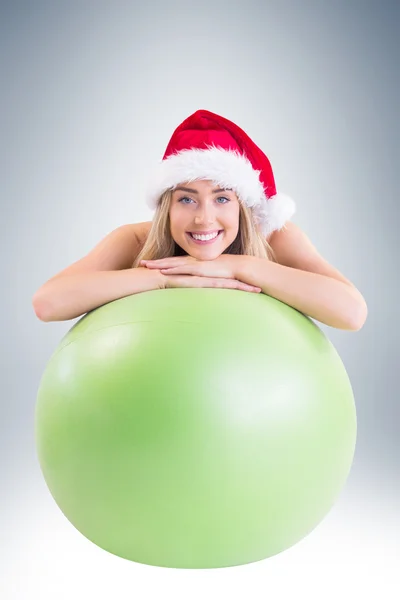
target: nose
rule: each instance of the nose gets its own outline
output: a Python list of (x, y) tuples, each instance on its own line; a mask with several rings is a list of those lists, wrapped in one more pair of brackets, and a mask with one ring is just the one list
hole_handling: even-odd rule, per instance
[(198, 225), (210, 225), (214, 223), (215, 221), (215, 217), (214, 212), (212, 207), (208, 206), (204, 206), (199, 209), (199, 213), (195, 215), (195, 224)]

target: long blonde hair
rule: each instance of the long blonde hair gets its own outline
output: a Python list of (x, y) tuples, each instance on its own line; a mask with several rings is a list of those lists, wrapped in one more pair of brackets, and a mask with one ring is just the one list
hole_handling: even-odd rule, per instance
[[(162, 195), (155, 213), (149, 233), (143, 247), (137, 256), (132, 266), (137, 268), (142, 260), (154, 260), (173, 256), (186, 255), (186, 252), (176, 244), (170, 232), (170, 228), (169, 209), (172, 196), (172, 190), (167, 190)], [(236, 238), (223, 253), (245, 255), (263, 257), (275, 262), (274, 252), (266, 239), (258, 229), (255, 223), (250, 209), (240, 201), (239, 204), (240, 209), (239, 218), (239, 230)]]

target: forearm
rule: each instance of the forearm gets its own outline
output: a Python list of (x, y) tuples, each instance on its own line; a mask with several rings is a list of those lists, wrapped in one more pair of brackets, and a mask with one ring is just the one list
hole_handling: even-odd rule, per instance
[(76, 318), (96, 308), (114, 300), (137, 293), (157, 289), (163, 287), (163, 277), (158, 270), (151, 270), (143, 268), (129, 269), (114, 271), (96, 271), (67, 275), (50, 280), (40, 288), (33, 298), (33, 304), (37, 317), (44, 321), (61, 321)]
[(285, 266), (262, 258), (246, 256), (246, 260), (241, 262), (236, 277), (246, 283), (261, 287), (263, 293), (274, 297), (310, 317), (332, 327), (348, 330), (357, 330), (361, 328), (365, 321), (367, 314), (367, 308), (364, 298), (356, 288), (333, 278), (322, 275)]

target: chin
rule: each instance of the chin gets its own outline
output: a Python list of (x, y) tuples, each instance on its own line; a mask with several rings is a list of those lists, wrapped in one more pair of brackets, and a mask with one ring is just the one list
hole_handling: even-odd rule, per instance
[(213, 260), (217, 258), (223, 254), (226, 249), (226, 245), (213, 248), (206, 248), (194, 249), (192, 248), (188, 249), (189, 254), (194, 257), (200, 260)]
[(195, 252), (191, 251), (191, 255), (195, 258), (199, 259), (200, 260), (213, 260), (217, 258), (221, 255), (223, 251), (216, 251), (212, 252), (208, 251), (209, 252), (199, 251)]

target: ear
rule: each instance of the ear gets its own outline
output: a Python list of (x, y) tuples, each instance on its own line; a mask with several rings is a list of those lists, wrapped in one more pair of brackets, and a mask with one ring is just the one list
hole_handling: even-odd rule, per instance
[(282, 265), (331, 277), (349, 285), (355, 287), (353, 283), (321, 256), (306, 234), (296, 225), (290, 221), (281, 229), (273, 232), (269, 239), (269, 243), (274, 252), (277, 262)]

